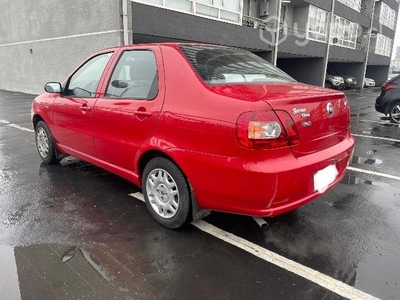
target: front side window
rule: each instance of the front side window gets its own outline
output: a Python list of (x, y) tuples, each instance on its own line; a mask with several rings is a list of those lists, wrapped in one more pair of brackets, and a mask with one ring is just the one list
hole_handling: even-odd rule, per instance
[(76, 71), (74, 75), (70, 78), (65, 94), (69, 96), (82, 97), (94, 97), (101, 77), (107, 64), (111, 57), (113, 53), (105, 53), (92, 58), (88, 61)]
[(150, 100), (155, 98), (158, 93), (158, 81), (157, 66), (155, 56), (153, 52), (149, 50), (130, 50), (123, 53), (114, 70), (108, 85), (105, 97), (114, 98), (125, 98), (145, 100)]
[(222, 84), (253, 83), (286, 82), (295, 82), (295, 80), (288, 75), (265, 60), (250, 52), (243, 50), (232, 48), (215, 46), (191, 45), (182, 45), (180, 48), (198, 74), (206, 83), (211, 85)]

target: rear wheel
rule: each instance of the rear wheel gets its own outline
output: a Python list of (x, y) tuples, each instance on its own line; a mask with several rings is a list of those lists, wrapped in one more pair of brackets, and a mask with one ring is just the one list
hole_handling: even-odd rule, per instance
[(389, 113), (391, 121), (396, 123), (400, 123), (400, 102), (395, 102), (391, 107)]
[(333, 87), (332, 83), (328, 81), (326, 81), (325, 84), (325, 88), (327, 88), (332, 89)]
[(158, 157), (151, 160), (145, 167), (142, 178), (142, 184), (143, 192), (147, 208), (154, 219), (164, 226), (170, 229), (176, 229), (182, 227), (189, 221), (190, 209), (190, 190), (186, 178), (176, 165), (166, 158)]
[(40, 158), (47, 164), (57, 164), (60, 160), (57, 155), (53, 137), (50, 132), (49, 128), (43, 121), (39, 121), (35, 128), (36, 145)]

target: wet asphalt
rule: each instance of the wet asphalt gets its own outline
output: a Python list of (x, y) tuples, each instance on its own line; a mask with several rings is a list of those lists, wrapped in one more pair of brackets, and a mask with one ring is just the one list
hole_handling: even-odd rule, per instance
[[(98, 168), (70, 157), (63, 160), (60, 166), (48, 166), (42, 163), (36, 151), (33, 133), (19, 128), (30, 128), (30, 106), (34, 95), (0, 91), (0, 118), (18, 126), (12, 127), (0, 121), (0, 299), (255, 299), (344, 299), (338, 294), (209, 235), (190, 225), (183, 230), (172, 231), (159, 226), (147, 212), (145, 204), (128, 195), (139, 191), (136, 187), (122, 179)], [(285, 215), (267, 220), (269, 226), (261, 229), (251, 217), (218, 213), (212, 213), (205, 221), (219, 228), (381, 299), (400, 299), (400, 189), (398, 180), (349, 170), (346, 176), (338, 186), (312, 203)], [(379, 92), (376, 88), (347, 92), (352, 112), (352, 132), (366, 137), (356, 137), (357, 144), (351, 167), (400, 177), (398, 153), (400, 148), (400, 127), (390, 123), (388, 119), (374, 111), (374, 101)], [(399, 141), (388, 141), (369, 138), (373, 136), (394, 139)]]

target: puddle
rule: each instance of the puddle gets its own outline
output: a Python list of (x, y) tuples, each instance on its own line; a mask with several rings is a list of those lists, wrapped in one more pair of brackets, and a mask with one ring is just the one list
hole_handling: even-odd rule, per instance
[(351, 114), (351, 117), (361, 117), (369, 115), (366, 113), (358, 113), (356, 114)]

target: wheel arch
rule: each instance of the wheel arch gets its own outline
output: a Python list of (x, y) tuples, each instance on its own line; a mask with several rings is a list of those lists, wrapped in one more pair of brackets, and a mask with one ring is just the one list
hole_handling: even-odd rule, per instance
[(191, 207), (192, 221), (196, 221), (200, 220), (210, 214), (211, 211), (203, 209), (198, 205), (196, 198), (195, 192), (191, 184), (189, 179), (184, 171), (176, 161), (169, 155), (163, 151), (156, 149), (149, 149), (141, 154), (138, 160), (137, 167), (138, 175), (141, 180), (145, 168), (148, 162), (152, 159), (158, 157), (162, 157), (169, 160), (176, 165), (179, 170), (181, 171), (185, 178), (190, 189)]
[(46, 123), (44, 119), (38, 114), (35, 114), (32, 118), (32, 124), (34, 129), (35, 129), (37, 124), (40, 121), (44, 121), (42, 122)]

